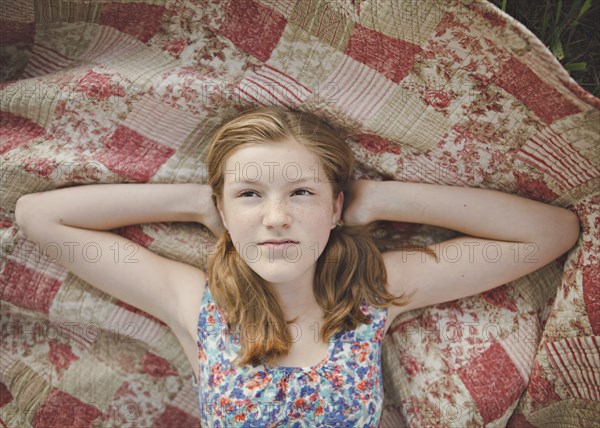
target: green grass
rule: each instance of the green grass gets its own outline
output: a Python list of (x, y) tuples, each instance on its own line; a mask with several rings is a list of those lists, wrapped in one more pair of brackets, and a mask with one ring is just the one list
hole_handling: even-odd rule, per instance
[(526, 26), (531, 31), (545, 44), (575, 80), (585, 89), (596, 97), (600, 97), (600, 29), (598, 23), (600, 19), (600, 0), (489, 0), (494, 4)]

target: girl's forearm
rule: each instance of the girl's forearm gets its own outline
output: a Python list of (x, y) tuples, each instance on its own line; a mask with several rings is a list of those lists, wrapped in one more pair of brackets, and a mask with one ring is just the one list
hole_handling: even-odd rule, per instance
[(191, 183), (175, 184), (131, 184), (99, 184), (78, 186), (31, 194), (21, 197), (28, 202), (17, 204), (16, 216), (22, 221), (37, 220), (49, 221), (75, 227), (99, 230), (109, 230), (128, 225), (146, 223), (180, 221), (193, 221), (202, 222), (202, 203), (213, 204), (210, 198), (211, 186)]
[(371, 217), (379, 220), (400, 221), (424, 224), (428, 224), (458, 231), (465, 234), (482, 238), (516, 242), (536, 242), (542, 237), (567, 240), (575, 243), (579, 234), (579, 223), (576, 214), (566, 209), (493, 190), (419, 183), (408, 183), (393, 181), (372, 181), (369, 201), (373, 210)]

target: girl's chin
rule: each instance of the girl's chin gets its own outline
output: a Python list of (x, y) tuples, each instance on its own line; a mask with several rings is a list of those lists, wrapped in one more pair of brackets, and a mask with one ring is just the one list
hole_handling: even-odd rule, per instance
[(284, 261), (271, 262), (269, 266), (254, 267), (252, 270), (264, 280), (271, 283), (283, 283), (292, 281), (300, 276), (306, 269), (300, 269), (301, 266)]

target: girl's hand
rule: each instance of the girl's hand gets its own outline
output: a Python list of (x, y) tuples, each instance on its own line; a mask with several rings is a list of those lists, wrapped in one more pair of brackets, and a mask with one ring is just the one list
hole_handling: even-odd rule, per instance
[(226, 229), (225, 229), (218, 211), (212, 199), (212, 189), (210, 185), (201, 185), (200, 191), (199, 191), (197, 204), (198, 217), (197, 221), (209, 229), (212, 234), (219, 238), (222, 236)]
[(342, 218), (345, 225), (356, 226), (366, 225), (376, 220), (372, 215), (370, 209), (371, 205), (368, 199), (369, 195), (373, 192), (374, 181), (372, 180), (358, 179), (360, 180), (352, 180), (345, 194)]

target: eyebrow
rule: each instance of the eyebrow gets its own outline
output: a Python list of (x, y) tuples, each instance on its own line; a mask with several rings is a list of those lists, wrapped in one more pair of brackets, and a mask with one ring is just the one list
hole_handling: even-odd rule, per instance
[[(312, 181), (317, 184), (320, 181), (316, 180), (314, 176), (306, 176), (308, 177), (303, 177), (297, 180), (289, 181), (285, 180), (290, 184), (297, 184)], [(245, 179), (240, 181), (237, 180), (229, 183), (232, 185), (239, 184), (247, 184), (258, 185), (262, 184), (262, 181), (253, 181)]]

